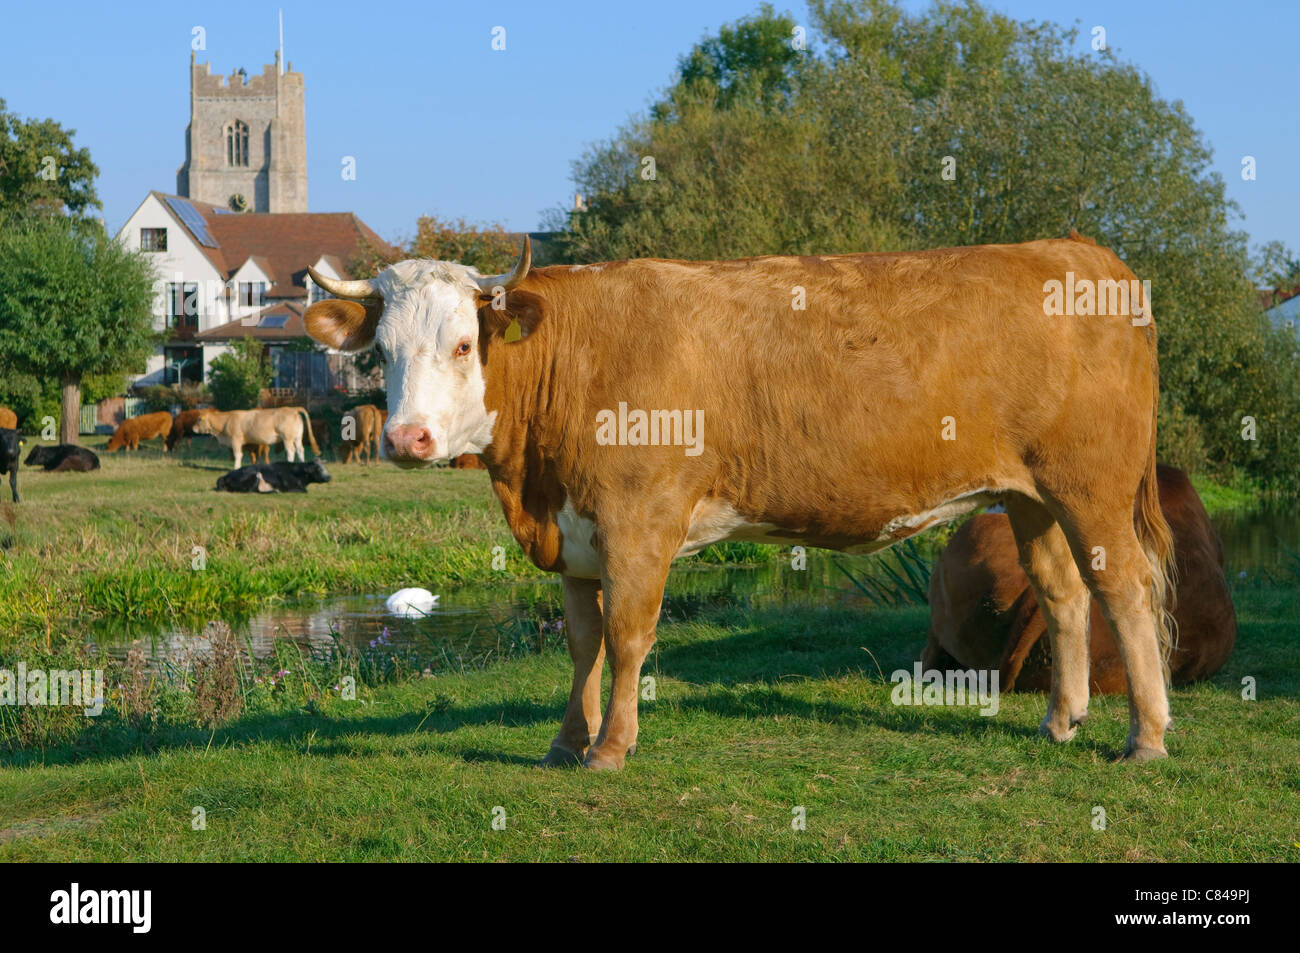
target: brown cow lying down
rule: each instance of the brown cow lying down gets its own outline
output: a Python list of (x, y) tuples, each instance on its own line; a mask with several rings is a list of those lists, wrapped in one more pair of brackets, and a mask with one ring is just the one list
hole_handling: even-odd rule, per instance
[(140, 441), (160, 437), (164, 442), (164, 452), (168, 449), (166, 439), (170, 432), (173, 419), (171, 414), (165, 411), (160, 411), (125, 420), (116, 430), (105, 448), (106, 452), (113, 452), (125, 446), (129, 451), (138, 449)]
[(342, 440), (341, 445), (343, 452), (342, 462), (349, 463), (354, 461), (367, 462), (379, 458), (380, 439), (387, 412), (372, 404), (363, 404), (355, 407), (345, 413), (342, 422), (343, 434), (351, 433), (353, 438)]
[(314, 454), (319, 455), (320, 451), (311, 429), (308, 414), (303, 407), (287, 407), (229, 411), (203, 410), (194, 425), (194, 433), (215, 436), (221, 444), (232, 448), (236, 470), (243, 465), (242, 455), (244, 446), (283, 443), (288, 462), (305, 461), (302, 439), (305, 432)]
[[(1010, 521), (1005, 514), (980, 514), (962, 526), (946, 548), (931, 579), (930, 598), (932, 617), (929, 638), (921, 659), (927, 669), (999, 669), (1002, 690), (1050, 690), (1051, 651), (1044, 618), (1034, 592), (1020, 564)], [(1223, 571), (1222, 544), (1184, 471), (1160, 464), (1157, 473), (1160, 505), (1175, 539), (1177, 643), (1169, 662), (1173, 684), (1185, 684), (1209, 677), (1221, 668), (1233, 649), (1236, 629), (1235, 614)], [(1124, 666), (1111, 629), (1095, 601), (1090, 606), (1091, 691), (1101, 693), (1126, 692)]]
[(485, 465), (477, 454), (461, 454), (451, 460), (449, 466), (455, 469), (486, 469)]

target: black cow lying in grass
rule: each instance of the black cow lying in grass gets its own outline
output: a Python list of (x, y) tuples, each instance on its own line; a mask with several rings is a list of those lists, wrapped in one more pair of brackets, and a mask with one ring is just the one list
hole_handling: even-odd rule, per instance
[(89, 450), (72, 444), (60, 444), (52, 446), (35, 446), (24, 462), (29, 466), (41, 466), (46, 472), (67, 472), (71, 471), (86, 472), (100, 468), (100, 461), (96, 454)]
[(232, 492), (306, 492), (306, 484), (330, 482), (331, 476), (318, 460), (307, 462), (280, 462), (250, 465), (230, 471), (217, 480), (216, 489)]
[(0, 476), (9, 473), (13, 502), (20, 502), (18, 490), (18, 471), (21, 441), (17, 430), (8, 428), (0, 428)]

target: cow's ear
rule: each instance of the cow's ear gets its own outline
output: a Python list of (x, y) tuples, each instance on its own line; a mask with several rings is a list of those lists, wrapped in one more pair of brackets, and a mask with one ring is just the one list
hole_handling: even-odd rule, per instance
[(514, 290), (497, 296), (485, 293), (479, 296), (478, 314), (481, 331), (489, 336), (503, 337), (508, 342), (524, 338), (533, 332), (545, 317), (548, 307), (546, 300), (532, 291)]
[(338, 351), (356, 351), (371, 346), (383, 309), (382, 300), (362, 303), (343, 299), (325, 299), (310, 306), (304, 314), (304, 323), (308, 334), (317, 341)]

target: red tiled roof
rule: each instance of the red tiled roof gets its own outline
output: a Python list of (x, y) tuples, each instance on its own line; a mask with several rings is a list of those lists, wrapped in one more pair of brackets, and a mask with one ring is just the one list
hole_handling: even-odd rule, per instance
[[(267, 306), (257, 313), (256, 318), (240, 318), (195, 335), (193, 341), (201, 343), (221, 343), (248, 337), (272, 341), (291, 340), (307, 337), (303, 318), (306, 308), (305, 302), (289, 301), (279, 301)], [(272, 324), (266, 324), (267, 319), (272, 319)]]
[[(197, 210), (219, 247), (198, 246), (226, 281), (250, 258), (254, 258), (271, 280), (268, 297), (305, 297), (305, 269), (325, 256), (342, 265), (357, 253), (364, 241), (386, 249), (389, 245), (353, 213), (230, 213), (219, 206), (184, 198)], [(161, 201), (169, 198), (166, 193), (154, 192)]]

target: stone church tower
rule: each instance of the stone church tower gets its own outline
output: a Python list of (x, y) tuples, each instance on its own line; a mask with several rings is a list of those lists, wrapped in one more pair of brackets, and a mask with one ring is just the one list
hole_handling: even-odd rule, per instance
[(273, 212), (306, 212), (308, 208), (305, 133), (304, 76), (300, 73), (281, 70), (281, 54), (277, 51), (274, 64), (264, 66), (262, 75), (249, 78), (243, 69), (224, 77), (211, 75), (209, 62), (198, 66), (191, 52), (191, 115), (186, 137), (186, 159), (177, 174), (177, 194), (238, 211)]

